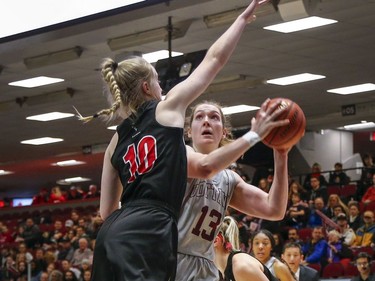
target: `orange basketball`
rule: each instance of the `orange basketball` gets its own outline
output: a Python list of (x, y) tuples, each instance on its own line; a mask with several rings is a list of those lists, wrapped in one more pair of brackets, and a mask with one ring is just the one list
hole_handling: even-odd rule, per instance
[(277, 102), (281, 99), (282, 101), (279, 107), (282, 108), (286, 107), (287, 108), (282, 114), (278, 116), (277, 120), (289, 119), (291, 121), (288, 125), (275, 128), (263, 139), (263, 143), (272, 148), (280, 149), (290, 147), (294, 145), (301, 139), (305, 132), (306, 123), (306, 119), (304, 113), (298, 104), (289, 99), (283, 98), (275, 98), (270, 100), (269, 106)]

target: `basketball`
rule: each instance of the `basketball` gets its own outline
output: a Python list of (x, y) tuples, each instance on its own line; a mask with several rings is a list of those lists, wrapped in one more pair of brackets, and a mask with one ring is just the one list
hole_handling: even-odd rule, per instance
[(288, 125), (275, 128), (263, 139), (263, 143), (268, 146), (272, 148), (280, 149), (290, 147), (294, 145), (301, 139), (305, 132), (306, 123), (306, 119), (304, 113), (298, 104), (289, 99), (283, 98), (273, 98), (268, 105), (269, 106), (277, 102), (281, 99), (282, 101), (278, 108), (287, 108), (282, 114), (278, 116), (276, 120), (289, 119), (290, 123)]

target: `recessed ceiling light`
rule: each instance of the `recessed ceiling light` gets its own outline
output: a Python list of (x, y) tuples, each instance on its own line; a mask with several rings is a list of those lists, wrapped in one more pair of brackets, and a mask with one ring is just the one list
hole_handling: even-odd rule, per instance
[(13, 174), (13, 172), (4, 170), (0, 170), (0, 176), (4, 175)]
[(325, 76), (321, 75), (312, 74), (308, 73), (304, 73), (300, 74), (289, 76), (279, 78), (275, 79), (267, 80), (266, 82), (269, 84), (283, 85), (281, 86), (295, 84), (304, 82), (316, 80), (325, 78)]
[(68, 185), (73, 183), (89, 181), (91, 180), (90, 178), (86, 178), (78, 176), (78, 177), (67, 178), (59, 180), (55, 183), (63, 185)]
[(338, 129), (353, 130), (357, 130), (368, 129), (375, 128), (375, 123), (373, 122), (369, 122), (363, 121), (360, 123), (348, 125), (343, 126)]
[(366, 84), (362, 84), (345, 87), (327, 90), (327, 92), (332, 93), (344, 95), (352, 94), (369, 91), (375, 90), (375, 84), (371, 83), (364, 83)]
[(51, 164), (54, 166), (59, 166), (61, 167), (72, 166), (86, 164), (86, 162), (74, 160), (64, 160), (66, 161), (61, 161)]
[(41, 138), (39, 138), (27, 140), (21, 141), (22, 144), (39, 145), (47, 144), (51, 143), (60, 142), (64, 140), (60, 138), (43, 137)]
[[(157, 60), (165, 59), (169, 57), (169, 51), (165, 50), (159, 50), (159, 51), (143, 54), (142, 57), (150, 63), (153, 63), (159, 61)], [(173, 57), (183, 55), (183, 53), (179, 52), (171, 52), (171, 56)]]
[(55, 78), (43, 76), (39, 76), (39, 77), (32, 78), (23, 80), (21, 80), (9, 83), (8, 85), (13, 86), (15, 86), (29, 88), (37, 87), (51, 84), (58, 83), (64, 81), (64, 79), (59, 78)]
[(235, 106), (226, 107), (222, 108), (222, 110), (224, 115), (228, 115), (238, 113), (257, 110), (260, 108), (256, 106), (241, 105), (237, 105)]
[(117, 126), (118, 125), (113, 125), (115, 126), (111, 126), (107, 127), (107, 129), (112, 130), (116, 130)]
[(321, 26), (337, 23), (337, 21), (335, 20), (334, 20), (314, 16), (301, 19), (286, 22), (265, 27), (264, 28), (264, 29), (278, 32), (287, 33), (295, 32), (297, 31), (304, 30)]
[(27, 120), (44, 121), (49, 121), (66, 118), (74, 116), (74, 114), (68, 113), (55, 112), (52, 112), (48, 113), (42, 114), (26, 117)]

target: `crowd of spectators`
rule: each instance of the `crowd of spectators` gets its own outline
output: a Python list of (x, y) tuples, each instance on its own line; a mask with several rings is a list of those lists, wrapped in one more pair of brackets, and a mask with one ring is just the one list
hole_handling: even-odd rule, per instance
[[(369, 202), (375, 201), (373, 194), (375, 187), (375, 170), (368, 166), (364, 169), (365, 181), (356, 183), (361, 190), (349, 197), (344, 197), (330, 191), (329, 186), (339, 184), (342, 188), (347, 184), (352, 184), (339, 163), (335, 163), (335, 170), (330, 173), (328, 180), (322, 175), (319, 164), (315, 163), (311, 172), (303, 183), (290, 177), (288, 206), (283, 221), (269, 221), (245, 215), (229, 208), (227, 213), (237, 220), (240, 233), (242, 251), (252, 253), (251, 244), (252, 235), (264, 229), (272, 233), (274, 242), (272, 254), (280, 258), (287, 243), (297, 243), (301, 249), (301, 264), (312, 267), (318, 265), (320, 275), (327, 264), (340, 263), (344, 266), (355, 262), (359, 252), (366, 250), (373, 258), (375, 242), (375, 210)], [(77, 209), (68, 208), (60, 213), (45, 212), (24, 217), (15, 224), (4, 220), (0, 220), (0, 244), (1, 252), (0, 259), (1, 265), (0, 280), (9, 281), (26, 281), (28, 273), (27, 267), (31, 268), (31, 281), (48, 280), (90, 280), (93, 252), (97, 233), (102, 223), (97, 207), (99, 203), (95, 201), (97, 206), (84, 207)], [(100, 191), (96, 185), (91, 185), (86, 192), (78, 186), (71, 186), (67, 191), (55, 186), (49, 191), (43, 188), (33, 199), (33, 205), (61, 203), (65, 206), (69, 206), (69, 201), (100, 197)], [(259, 180), (258, 187), (268, 193), (272, 181), (272, 174)], [(238, 171), (244, 178), (248, 178), (243, 171)], [(236, 164), (232, 169), (239, 169)]]

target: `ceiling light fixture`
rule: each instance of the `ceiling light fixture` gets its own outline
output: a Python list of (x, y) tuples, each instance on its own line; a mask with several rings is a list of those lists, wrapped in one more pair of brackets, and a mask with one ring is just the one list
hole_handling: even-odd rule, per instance
[(227, 107), (222, 108), (223, 113), (224, 115), (228, 115), (245, 112), (257, 110), (261, 107), (256, 106), (242, 105), (244, 104), (240, 105), (239, 105)]
[(282, 86), (300, 83), (326, 78), (325, 76), (321, 75), (307, 73), (303, 73), (301, 74), (293, 75), (269, 80), (265, 81), (269, 84), (282, 85)]
[[(247, 7), (239, 7), (239, 8), (210, 15), (203, 16), (203, 20), (207, 27), (210, 28), (226, 25), (233, 23), (234, 21)], [(256, 17), (268, 15), (274, 13), (275, 11), (272, 5), (263, 5), (259, 7), (258, 7), (255, 13)]]
[(0, 170), (0, 176), (11, 174), (13, 174), (13, 172), (4, 170)]
[(40, 76), (38, 77), (37, 77), (21, 80), (8, 83), (8, 85), (13, 86), (23, 87), (27, 88), (31, 88), (43, 86), (61, 82), (65, 81), (63, 80), (65, 79), (49, 77), (45, 76)]
[(61, 119), (72, 117), (75, 115), (71, 113), (53, 112), (51, 112), (49, 113), (42, 114), (26, 117), (27, 120), (42, 121), (49, 121)]
[(59, 184), (64, 185), (68, 185), (74, 183), (89, 181), (91, 180), (90, 178), (86, 178), (78, 176), (79, 177), (75, 177), (63, 179), (57, 181), (56, 183)]
[(301, 19), (294, 20), (287, 22), (273, 25), (264, 27), (264, 29), (283, 33), (289, 33), (304, 30), (322, 26), (332, 24), (338, 22), (336, 20), (328, 19), (315, 16), (311, 16), (313, 17), (309, 17)]
[(79, 46), (76, 46), (76, 47), (59, 51), (52, 52), (45, 54), (37, 56), (26, 58), (24, 59), (24, 63), (28, 69), (32, 69), (60, 63), (76, 59), (78, 59), (81, 55), (84, 49)]
[(60, 161), (52, 164), (54, 166), (64, 167), (69, 166), (74, 166), (79, 165), (86, 164), (86, 162), (80, 161), (78, 161), (73, 159), (71, 160)]
[[(150, 63), (153, 63), (158, 61), (159, 60), (169, 58), (169, 51), (167, 50), (159, 50), (159, 51), (143, 54), (142, 57)], [(180, 52), (173, 52), (172, 50), (171, 55), (173, 57), (180, 56), (184, 54)]]
[(375, 84), (371, 83), (363, 83), (365, 84), (360, 84), (351, 86), (333, 89), (327, 90), (327, 92), (332, 93), (344, 95), (353, 94), (369, 91), (371, 91), (375, 90)]
[[(117, 50), (141, 45), (157, 41), (162, 41), (160, 40), (167, 41), (168, 39), (168, 26), (161, 27), (132, 34), (118, 37), (109, 39), (107, 43), (111, 50)], [(173, 25), (172, 35), (172, 39), (181, 38), (185, 35), (193, 20), (186, 20), (184, 21), (178, 22)]]
[(373, 122), (361, 121), (361, 123), (353, 124), (349, 125), (345, 125), (345, 126), (339, 128), (339, 129), (352, 130), (358, 130), (371, 129), (375, 128), (375, 123)]
[(116, 130), (117, 129), (117, 125), (113, 125), (115, 126), (110, 126), (106, 128), (109, 130)]
[(39, 138), (27, 140), (21, 141), (21, 144), (39, 145), (41, 145), (53, 143), (60, 142), (64, 140), (60, 138), (45, 137), (41, 137), (43, 138)]

